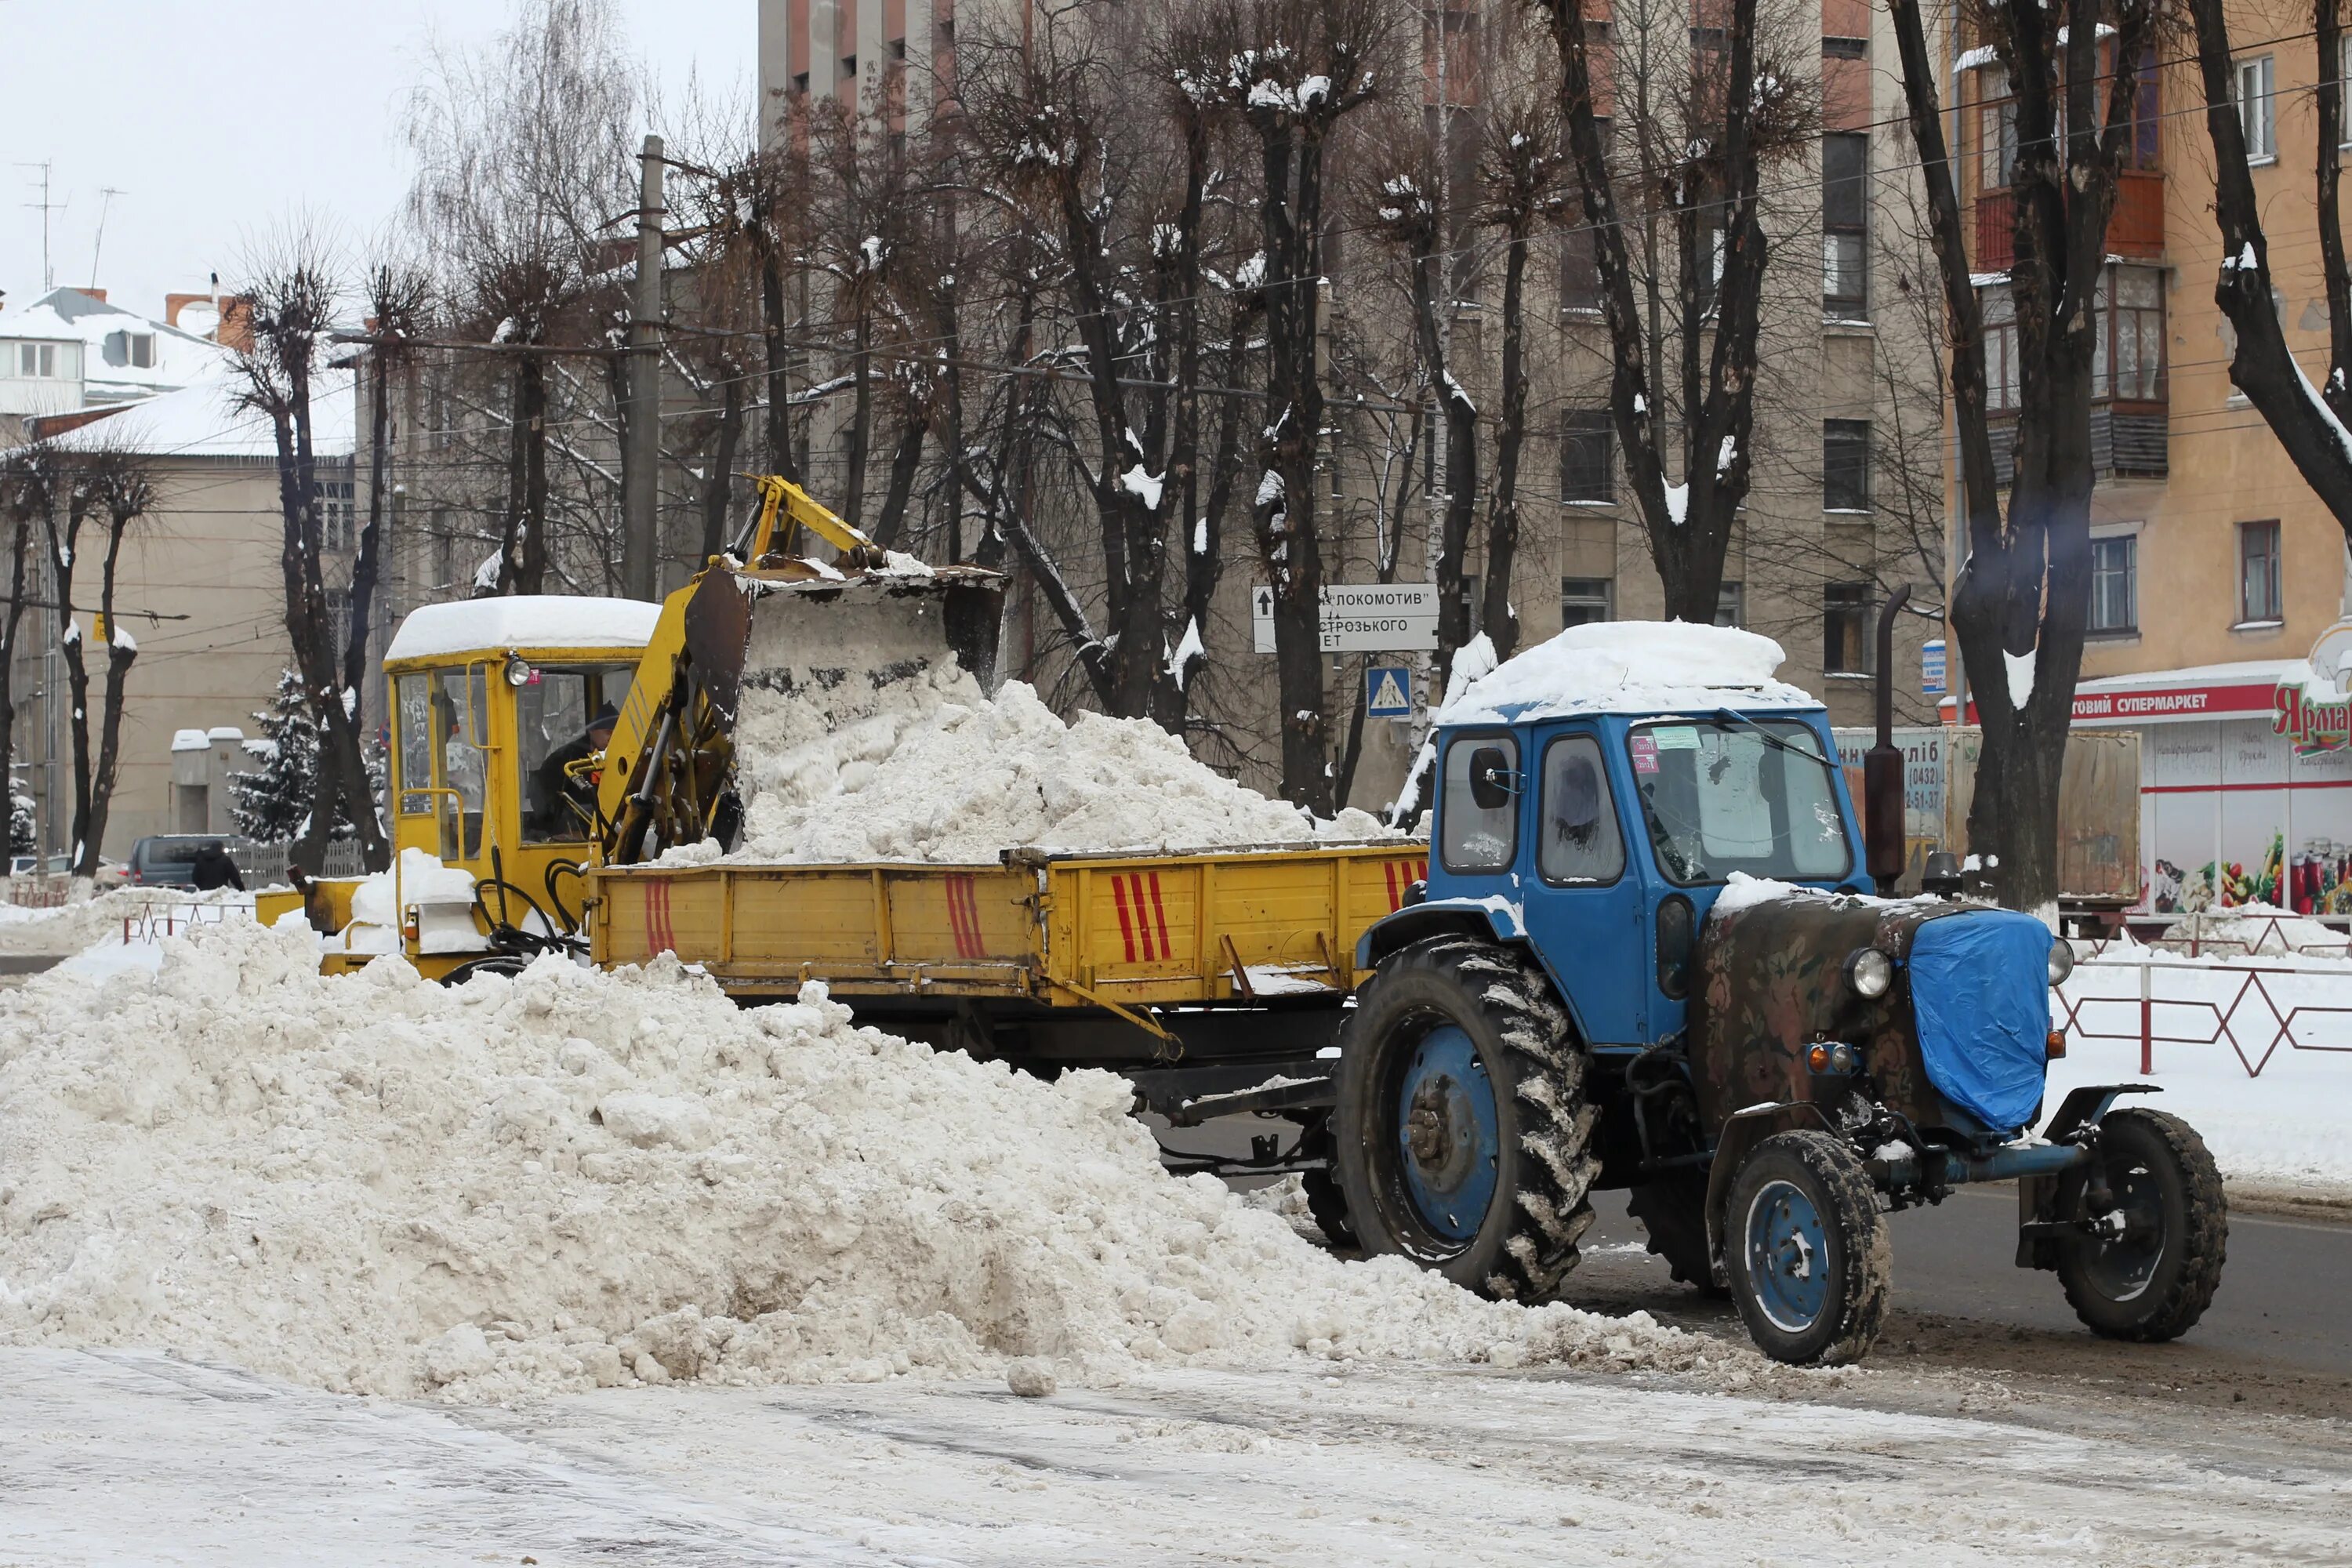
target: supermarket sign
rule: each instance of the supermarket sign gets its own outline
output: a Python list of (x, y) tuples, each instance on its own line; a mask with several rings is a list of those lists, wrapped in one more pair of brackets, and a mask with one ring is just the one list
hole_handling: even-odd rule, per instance
[(2273, 733), (2290, 739), (2297, 753), (2306, 755), (2346, 749), (2352, 744), (2352, 701), (2344, 689), (2348, 667), (2352, 667), (2352, 621), (2339, 621), (2319, 636), (2307, 662), (2306, 679), (2282, 679), (2273, 690)]
[[(2252, 715), (2275, 714), (2284, 686), (2247, 683), (2225, 685), (2195, 684), (2115, 692), (2078, 692), (2073, 700), (2072, 721), (2078, 724), (2126, 724)], [(1969, 702), (1966, 722), (1979, 721), (1975, 703)]]

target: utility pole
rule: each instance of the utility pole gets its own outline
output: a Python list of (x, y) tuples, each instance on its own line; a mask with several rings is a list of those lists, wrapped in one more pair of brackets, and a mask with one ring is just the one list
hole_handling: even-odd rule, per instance
[(660, 442), (660, 328), (664, 312), (663, 258), (665, 207), (664, 143), (660, 136), (647, 135), (642, 152), (635, 289), (629, 328), (628, 400), (623, 479), (624, 537), (622, 583), (624, 595), (649, 602), (658, 597), (657, 514)]
[(105, 226), (111, 198), (129, 194), (116, 187), (103, 187), (100, 192), (101, 204), (93, 247), (93, 258), (89, 287), (94, 289), (98, 286)]

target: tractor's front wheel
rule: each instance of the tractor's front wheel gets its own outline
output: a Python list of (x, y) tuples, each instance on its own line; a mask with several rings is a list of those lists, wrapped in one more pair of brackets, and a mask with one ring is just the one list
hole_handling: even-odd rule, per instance
[(2219, 1170), (2200, 1137), (2181, 1119), (2160, 1111), (2136, 1108), (2112, 1111), (2100, 1121), (2096, 1149), (2088, 1168), (2069, 1173), (2059, 1192), (2062, 1212), (2082, 1215), (2085, 1231), (2062, 1244), (2057, 1270), (2068, 1300), (2084, 1324), (2105, 1337), (2146, 1342), (2176, 1339), (2199, 1321), (2216, 1292), (2226, 1253), (2228, 1215)]
[(1577, 1241), (1593, 1219), (1588, 1194), (1600, 1167), (1591, 1146), (1595, 1113), (1583, 1095), (1586, 1061), (1548, 979), (1529, 960), (1490, 943), (1449, 937), (1392, 953), (1362, 989), (1343, 1031), (1336, 1118), (1337, 1165), (1349, 1223), (1368, 1254), (1402, 1254), (1466, 1287), (1495, 1297), (1530, 1301), (1549, 1297), (1578, 1259)]
[(1796, 1364), (1843, 1364), (1862, 1359), (1877, 1337), (1888, 1301), (1891, 1256), (1885, 1225), (1867, 1174), (1850, 1147), (1822, 1131), (1796, 1131), (1764, 1139), (1742, 1162), (1733, 1181), (1724, 1217), (1723, 1250), (1733, 1297), (1755, 1344), (1772, 1359)]

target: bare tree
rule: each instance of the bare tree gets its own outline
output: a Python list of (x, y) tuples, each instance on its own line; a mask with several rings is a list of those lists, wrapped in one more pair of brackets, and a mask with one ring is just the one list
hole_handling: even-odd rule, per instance
[(1334, 809), (1320, 628), (1323, 543), (1316, 518), (1316, 475), (1325, 418), (1321, 342), (1327, 151), (1342, 119), (1372, 100), (1391, 18), (1383, 0), (1233, 0), (1224, 27), (1231, 44), (1217, 87), (1256, 137), (1261, 178), (1255, 197), (1263, 259), (1256, 267), (1265, 318), (1266, 400), (1256, 455), (1261, 475), (1252, 510), (1259, 553), (1272, 589), (1284, 796), (1322, 816)]
[(1999, 861), (1996, 886), (2004, 903), (2033, 910), (2057, 897), (2057, 795), (2089, 604), (2089, 507), (2094, 477), (2090, 421), (2096, 312), (2094, 308), (2123, 157), (2134, 126), (2138, 70), (2100, 71), (2101, 55), (2137, 63), (2155, 38), (2156, 0), (2070, 0), (2056, 5), (2003, 0), (1965, 13), (2006, 74), (2015, 107), (2014, 261), (2007, 285), (2016, 324), (2019, 391), (2012, 479), (2005, 510), (1994, 476), (1982, 320), (1943, 116), (1945, 103), (1918, 0), (1890, 0), (1912, 135), (1918, 151), (1950, 331), (1950, 378), (1969, 559), (1951, 593), (1952, 619), (1983, 726), (1984, 757), (1968, 827), (1970, 850)]
[[(142, 458), (100, 441), (66, 454), (33, 458), (16, 489), (37, 510), (58, 620), (69, 707), (68, 726), (72, 757), (70, 840), (71, 874), (79, 879), (96, 876), (115, 785), (129, 671), (138, 657), (138, 644), (118, 622), (115, 597), (122, 546), (133, 524), (149, 513), (155, 500), (152, 481)], [(84, 529), (95, 522), (102, 548), (94, 624), (106, 640), (106, 681), (94, 744), (90, 713), (92, 686), (79, 616), (76, 571), (81, 563)]]
[(366, 726), (362, 711), (369, 674), (368, 644), (391, 500), (391, 469), (394, 437), (393, 411), (394, 385), (404, 382), (415, 358), (413, 342), (426, 332), (431, 298), (430, 278), (415, 265), (388, 257), (371, 265), (365, 279), (366, 326), (373, 340), (364, 358), (370, 390), (368, 510), (359, 540), (349, 591), (349, 630), (341, 658), (343, 688), (353, 694), (352, 724), (363, 732)]
[(2319, 246), (2328, 320), (2328, 375), (2316, 389), (2288, 347), (2275, 301), (2270, 247), (2252, 170), (2242, 113), (2256, 113), (2266, 127), (2275, 123), (2275, 97), (2266, 94), (2253, 105), (2240, 102), (2227, 14), (2220, 0), (2189, 0), (2209, 133), (2215, 157), (2215, 211), (2223, 241), (2214, 298), (2234, 331), (2230, 376), (2267, 423), (2302, 477), (2347, 531), (2352, 531), (2352, 266), (2347, 266), (2341, 205), (2341, 148), (2345, 141), (2343, 22), (2338, 0), (2314, 0), (2311, 41), (2316, 56), (2315, 193)]
[[(1604, 20), (1583, 0), (1538, 0), (1560, 60), (1560, 109), (1598, 268), (1612, 368), (1610, 408), (1670, 618), (1713, 621), (1738, 515), (1754, 479), (1753, 426), (1769, 247), (1760, 218), (1764, 175), (1810, 153), (1818, 128), (1817, 36), (1754, 0), (1710, 2), (1696, 27), (1689, 14), (1666, 6), (1628, 7)], [(1617, 110), (1607, 124), (1627, 126), (1631, 145), (1612, 157), (1600, 102), (1602, 92), (1613, 93)], [(1618, 163), (1633, 186), (1632, 207), (1620, 201)]]
[[(613, 460), (593, 459), (618, 491), (619, 416), (604, 328), (623, 316), (625, 293), (618, 249), (609, 242), (613, 219), (635, 209), (635, 153), (628, 135), (639, 105), (612, 0), (520, 0), (513, 26), (471, 58), (441, 54), (410, 107), (408, 139), (419, 168), (408, 199), (411, 216), (441, 259), (443, 290), (454, 303), (460, 329), (505, 351), (488, 357), (507, 378), (498, 418), (504, 435), (496, 592), (537, 593), (567, 570), (556, 532), (551, 460), (572, 460), (582, 454), (553, 436), (572, 400), (594, 405), (587, 419), (612, 433)], [(593, 562), (600, 592), (612, 575), (613, 530), (606, 524), (572, 530)], [(606, 375), (584, 382), (560, 371), (563, 360), (585, 357), (607, 361)], [(590, 517), (610, 518), (609, 507), (588, 506)]]
[(13, 822), (14, 789), (14, 730), (16, 710), (13, 677), (23, 616), (28, 605), (27, 570), (35, 564), (32, 555), (37, 526), (46, 531), (61, 483), (57, 453), (46, 444), (35, 444), (0, 457), (0, 519), (7, 526), (8, 597), (4, 618), (0, 618), (0, 794), (6, 796)]
[(305, 696), (321, 739), (311, 817), (290, 854), (294, 864), (315, 875), (320, 869), (327, 844), (339, 818), (352, 825), (367, 868), (380, 871), (390, 864), (389, 847), (370, 784), (357, 724), (358, 691), (347, 684), (333, 638), (320, 565), (320, 489), (313, 405), (326, 343), (335, 323), (336, 292), (320, 242), (313, 236), (296, 232), (258, 266), (244, 293), (250, 300), (252, 345), (238, 355), (242, 401), (269, 420), (276, 449), (282, 530), (281, 563), (287, 629)]

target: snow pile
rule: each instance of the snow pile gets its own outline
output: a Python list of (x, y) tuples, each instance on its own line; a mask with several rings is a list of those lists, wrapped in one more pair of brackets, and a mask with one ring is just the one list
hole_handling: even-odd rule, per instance
[(47, 909), (0, 905), (0, 954), (75, 955), (101, 942), (121, 942), (128, 930), (134, 937), (147, 927), (178, 923), (179, 908), (193, 905), (251, 908), (252, 896), (231, 889), (205, 893), (171, 888), (123, 887)]
[(2195, 941), (2201, 954), (2273, 959), (2345, 959), (2352, 932), (2276, 906), (2258, 902), (2194, 912), (2168, 925), (2162, 939), (2166, 946), (2186, 952), (2188, 943)]
[[(960, 667), (942, 663), (911, 678), (880, 684), (850, 680), (828, 690), (748, 689), (742, 698), (736, 731), (738, 782), (747, 803), (746, 832), (731, 860), (803, 863), (888, 860), (993, 863), (1006, 847), (1160, 851), (1331, 837), (1348, 839), (1384, 836), (1377, 818), (1350, 808), (1325, 824), (1228, 780), (1192, 757), (1181, 739), (1150, 721), (1085, 714), (1066, 725), (1025, 683), (1007, 682), (992, 701)], [(717, 858), (713, 848), (690, 845), (664, 858), (667, 864)]]
[(1434, 721), (1443, 725), (1551, 718), (1590, 712), (1632, 712), (1818, 707), (1812, 696), (1773, 677), (1785, 657), (1780, 646), (1768, 637), (1736, 628), (1673, 622), (1600, 622), (1576, 626), (1520, 653), (1449, 698)]
[(1754, 1375), (1755, 1360), (1652, 1322), (1482, 1301), (1399, 1259), (1343, 1264), (1205, 1176), (1168, 1176), (1120, 1079), (1080, 1071), (1050, 1085), (852, 1025), (848, 1009), (822, 998), (745, 1011), (672, 963), (609, 975), (545, 958), (522, 975), (436, 987), (394, 956), (347, 977), (320, 977), (308, 931), (239, 924), (167, 942), (160, 972), (98, 985), (47, 976), (0, 999), (0, 1343), (160, 1344), (336, 1390), (477, 1399), (681, 1377), (746, 1383), (1002, 1374), (1014, 1357), (1043, 1358), (1065, 1377), (1101, 1384), (1157, 1365), (1271, 1365), (1302, 1356), (1715, 1368), (1735, 1380)]

